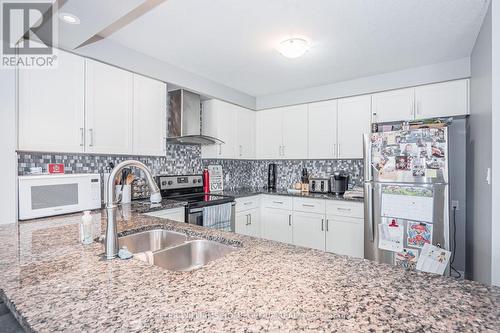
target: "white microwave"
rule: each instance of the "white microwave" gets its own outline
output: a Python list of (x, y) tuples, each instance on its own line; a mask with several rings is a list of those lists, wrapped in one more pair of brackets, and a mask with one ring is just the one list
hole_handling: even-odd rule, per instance
[(19, 176), (19, 219), (23, 220), (63, 214), (101, 208), (101, 179), (99, 174), (65, 174), (61, 175), (41, 175)]

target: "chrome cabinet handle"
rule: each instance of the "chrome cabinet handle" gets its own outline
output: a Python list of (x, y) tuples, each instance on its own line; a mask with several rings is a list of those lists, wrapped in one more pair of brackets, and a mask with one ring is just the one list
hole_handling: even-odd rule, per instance
[(344, 211), (351, 211), (351, 209), (349, 208), (345, 208), (337, 207), (337, 210)]
[(336, 157), (336, 144), (334, 144), (333, 147), (333, 157)]
[(324, 219), (322, 219), (321, 222), (321, 231), (324, 231)]
[(247, 214), (246, 217), (246, 224), (244, 225), (248, 226), (249, 224), (249, 214)]
[(254, 203), (252, 202), (246, 202), (242, 204), (247, 205)]
[(281, 201), (273, 201), (273, 203), (278, 204), (283, 204), (283, 202)]
[(90, 138), (89, 147), (93, 147), (94, 145), (94, 133), (93, 129), (89, 129), (89, 134)]
[(82, 146), (83, 148), (84, 144), (84, 128), (80, 128), (80, 146)]
[(330, 220), (326, 219), (326, 230), (328, 233), (329, 229), (329, 221)]
[(291, 223), (291, 219), (292, 217), (293, 216), (289, 215), (289, 220), (288, 218), (289, 222), (289, 226), (293, 225)]
[(242, 154), (242, 145), (239, 145), (239, 155), (241, 158)]
[(312, 207), (310, 208), (316, 207), (314, 205), (310, 204), (303, 204), (303, 207)]
[(222, 151), (221, 144), (217, 145), (219, 146), (219, 150), (218, 155), (221, 155)]

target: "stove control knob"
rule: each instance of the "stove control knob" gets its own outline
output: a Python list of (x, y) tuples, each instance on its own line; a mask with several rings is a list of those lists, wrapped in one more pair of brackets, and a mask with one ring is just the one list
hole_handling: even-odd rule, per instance
[(196, 179), (193, 179), (193, 183), (196, 183)]
[(197, 182), (200, 183), (201, 183), (201, 179), (198, 179)]
[(164, 186), (168, 184), (167, 183), (166, 181), (162, 181), (161, 184), (162, 185)]
[(169, 182), (168, 180), (168, 185), (172, 185), (173, 183), (174, 182), (170, 180)]

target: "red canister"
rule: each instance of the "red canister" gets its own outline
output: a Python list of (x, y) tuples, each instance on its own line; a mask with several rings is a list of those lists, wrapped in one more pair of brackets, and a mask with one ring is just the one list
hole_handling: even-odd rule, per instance
[(202, 174), (203, 182), (203, 190), (205, 193), (209, 193), (210, 191), (210, 185), (209, 174), (208, 169), (204, 169)]

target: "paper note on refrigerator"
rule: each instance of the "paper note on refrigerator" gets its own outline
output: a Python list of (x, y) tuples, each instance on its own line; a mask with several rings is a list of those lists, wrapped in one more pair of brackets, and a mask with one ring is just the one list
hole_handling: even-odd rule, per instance
[(451, 252), (433, 245), (429, 244), (425, 244), (422, 250), (418, 259), (416, 269), (421, 271), (438, 274), (442, 275), (446, 268), (450, 259)]
[(404, 227), (402, 223), (398, 223), (396, 219), (383, 219), (382, 223), (378, 224), (379, 243), (378, 245), (379, 249), (390, 251), (399, 252), (403, 251), (404, 231)]
[(382, 188), (382, 196), (381, 213), (382, 217), (390, 217), (429, 222), (433, 223), (433, 190), (423, 187), (411, 186), (389, 185)]

